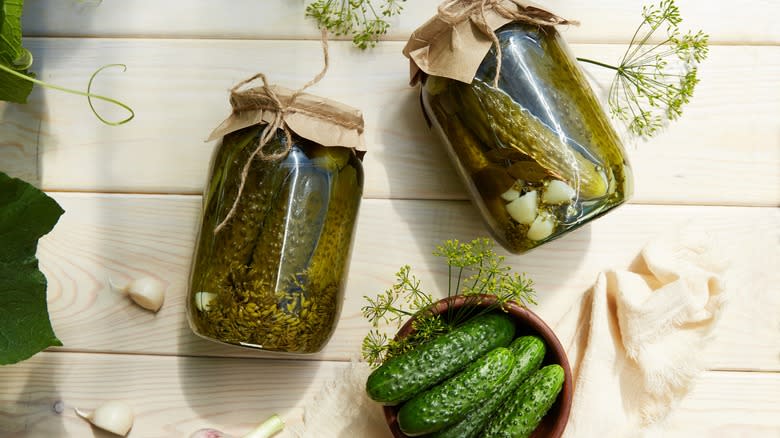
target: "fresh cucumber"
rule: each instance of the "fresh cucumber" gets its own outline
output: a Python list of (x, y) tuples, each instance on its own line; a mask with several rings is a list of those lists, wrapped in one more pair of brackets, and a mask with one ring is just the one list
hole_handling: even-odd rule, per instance
[(367, 380), (366, 390), (371, 399), (387, 405), (394, 405), (410, 399), (415, 395), (451, 376), (479, 357), (498, 347), (508, 346), (514, 336), (515, 328), (513, 322), (507, 315), (499, 313), (490, 313), (473, 318), (450, 332), (440, 336), (401, 355), (391, 358), (371, 373)]
[(562, 388), (564, 380), (564, 371), (562, 367), (556, 364), (547, 366), (537, 371), (521, 384), (514, 395), (510, 397), (502, 407), (498, 415), (490, 421), (482, 436), (486, 438), (526, 438), (530, 436), (539, 424), (544, 416), (553, 404)]
[(506, 379), (515, 364), (515, 357), (512, 351), (503, 347), (498, 347), (469, 365), (465, 370), (440, 384), (416, 396), (404, 404), (399, 411), (397, 419), (399, 427), (407, 436), (417, 436), (437, 431), (461, 420), (478, 405), (491, 397), (500, 386), (506, 384)]
[(509, 346), (515, 357), (515, 363), (507, 379), (496, 391), (494, 395), (476, 408), (468, 413), (464, 419), (431, 435), (431, 438), (476, 438), (485, 427), (490, 419), (507, 398), (526, 378), (539, 369), (546, 351), (545, 343), (539, 338), (534, 336), (526, 336), (515, 339)]

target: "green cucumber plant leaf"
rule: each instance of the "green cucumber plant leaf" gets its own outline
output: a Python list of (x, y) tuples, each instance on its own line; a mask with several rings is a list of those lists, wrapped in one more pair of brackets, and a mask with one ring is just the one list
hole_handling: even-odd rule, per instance
[[(35, 84), (48, 88), (86, 97), (91, 110), (100, 121), (106, 124), (115, 126), (126, 123), (134, 118), (134, 112), (128, 105), (111, 98), (91, 93), (92, 84), (98, 73), (109, 67), (117, 67), (126, 68), (121, 64), (110, 64), (97, 69), (89, 79), (86, 92), (62, 87), (39, 80), (29, 70), (33, 62), (32, 54), (22, 46), (22, 31), (21, 20), (24, 0), (0, 0), (0, 101), (6, 101), (16, 103), (25, 103)], [(110, 121), (101, 116), (93, 106), (93, 99), (102, 100), (118, 106), (127, 111), (129, 115), (123, 119), (116, 121)]]
[[(32, 56), (22, 45), (22, 39), (21, 20), (23, 0), (0, 0), (0, 65), (10, 67), (24, 75), (32, 75), (27, 71)], [(33, 87), (33, 83), (0, 69), (0, 100), (18, 103), (25, 103)]]
[(62, 346), (53, 330), (49, 319), (46, 298), (47, 279), (39, 269), (36, 254), (39, 238), (50, 232), (64, 211), (54, 200), (38, 189), (23, 181), (0, 172), (0, 365), (11, 364), (27, 359), (36, 353), (50, 346)]

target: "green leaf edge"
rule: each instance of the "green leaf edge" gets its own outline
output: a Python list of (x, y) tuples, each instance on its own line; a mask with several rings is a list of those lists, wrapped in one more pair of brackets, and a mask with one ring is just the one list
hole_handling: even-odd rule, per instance
[[(22, 254), (19, 260), (32, 259), (37, 267), (38, 260), (36, 256), (38, 240), (50, 232), (59, 220), (64, 211), (57, 202), (39, 189), (20, 179), (11, 177), (0, 171), (0, 191), (32, 191), (37, 198), (32, 203), (47, 203), (54, 213), (54, 217), (48, 218), (48, 222), (34, 237), (36, 243), (36, 251), (30, 254)], [(49, 347), (63, 345), (54, 332), (48, 312), (48, 305), (46, 301), (46, 294), (48, 282), (45, 275), (37, 268), (31, 274), (40, 276), (43, 280), (41, 284), (44, 301), (45, 315), (40, 315), (41, 320), (45, 317), (46, 323), (44, 328), (49, 331), (43, 336), (50, 335), (47, 340), (42, 336), (42, 341), (36, 345), (30, 345), (28, 349), (16, 347), (6, 351), (0, 351), (0, 365), (8, 365), (24, 361), (41, 351)], [(47, 220), (46, 217), (39, 220)]]

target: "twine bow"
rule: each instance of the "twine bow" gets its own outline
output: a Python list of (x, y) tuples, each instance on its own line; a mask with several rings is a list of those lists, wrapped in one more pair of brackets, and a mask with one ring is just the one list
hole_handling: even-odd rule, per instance
[[(293, 93), (287, 102), (283, 104), (269, 83), (265, 74), (259, 73), (235, 85), (231, 90), (231, 94), (233, 101), (241, 87), (258, 79), (263, 80), (262, 92), (266, 98), (263, 104), (264, 108), (274, 112), (274, 119), (265, 126), (261, 133), (257, 146), (247, 160), (243, 167), (237, 195), (229, 211), (225, 217), (214, 229), (214, 234), (219, 233), (235, 214), (238, 203), (241, 197), (252, 162), (258, 156), (265, 161), (272, 161), (284, 158), (292, 148), (292, 134), (284, 119), (285, 114), (291, 111), (295, 101), (305, 90), (319, 82), (325, 75), (329, 66), (329, 58), (327, 32), (324, 28), (321, 37), (324, 64), (322, 69), (315, 77)], [(281, 151), (273, 154), (264, 154), (263, 149), (281, 128), (286, 140)], [(234, 107), (235, 112), (243, 109)]]
[[(502, 64), (502, 51), (499, 40), (494, 31), (487, 22), (485, 13), (489, 8), (510, 21), (520, 21), (545, 26), (550, 26), (566, 24), (579, 24), (575, 21), (567, 20), (542, 9), (532, 6), (523, 4), (520, 0), (451, 0), (438, 5), (438, 18), (453, 28), (460, 23), (471, 20), (482, 33), (489, 38), (496, 49), (496, 56), (497, 60), (496, 71), (493, 81), (493, 86), (497, 88)], [(510, 3), (517, 7), (507, 7), (505, 3)]]

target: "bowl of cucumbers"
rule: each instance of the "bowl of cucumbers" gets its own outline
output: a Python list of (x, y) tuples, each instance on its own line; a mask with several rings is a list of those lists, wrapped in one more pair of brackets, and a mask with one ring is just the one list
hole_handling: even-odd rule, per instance
[[(551, 328), (538, 316), (523, 306), (511, 301), (497, 306), (497, 297), (490, 295), (468, 296), (455, 295), (438, 301), (430, 308), (433, 314), (445, 318), (467, 315), (455, 329), (389, 359), (371, 373), (367, 381), (366, 390), (371, 399), (383, 404), (388, 425), (395, 438), (419, 436), (436, 438), (503, 437), (559, 438), (565, 429), (571, 406), (573, 385), (569, 363), (564, 349)], [(414, 316), (404, 324), (396, 335), (396, 340), (414, 335), (416, 326)]]

